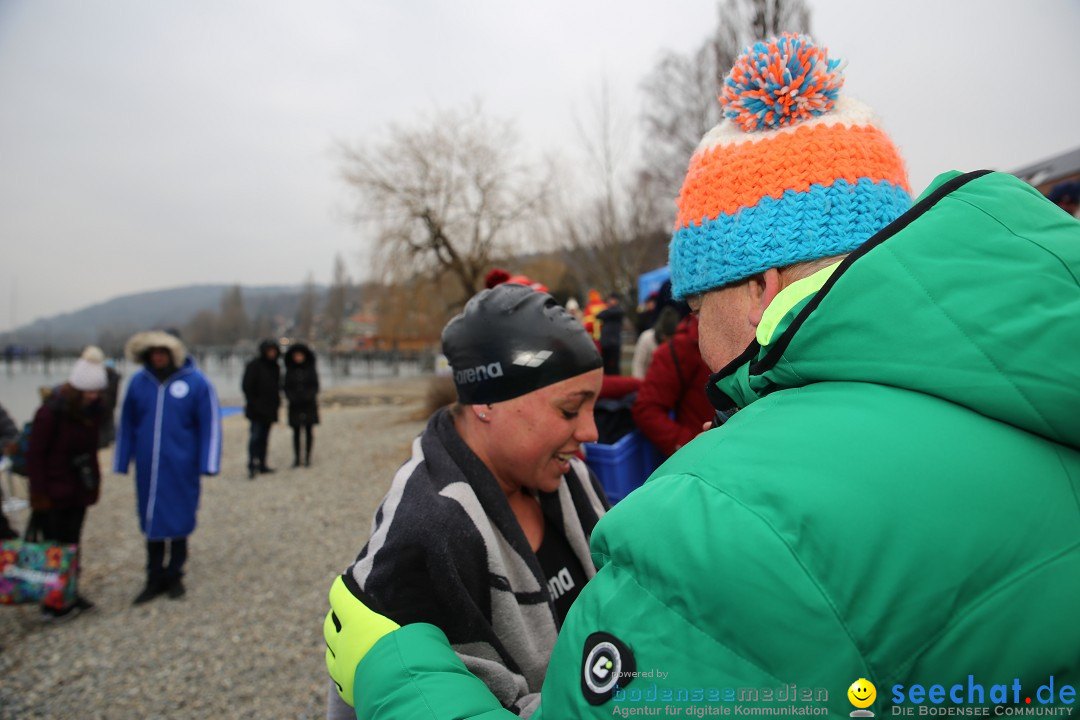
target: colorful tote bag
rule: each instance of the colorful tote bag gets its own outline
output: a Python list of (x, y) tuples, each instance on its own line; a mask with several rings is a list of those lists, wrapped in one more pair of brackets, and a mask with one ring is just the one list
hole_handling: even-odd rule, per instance
[(44, 606), (60, 610), (72, 604), (76, 600), (78, 568), (77, 545), (48, 542), (33, 542), (18, 539), (2, 541), (0, 545), (0, 604), (40, 603)]

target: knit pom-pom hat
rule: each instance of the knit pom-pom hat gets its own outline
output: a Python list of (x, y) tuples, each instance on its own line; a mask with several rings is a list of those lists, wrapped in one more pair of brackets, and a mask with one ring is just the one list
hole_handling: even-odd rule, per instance
[(105, 389), (108, 383), (106, 370), (103, 363), (105, 359), (104, 353), (95, 346), (88, 346), (82, 353), (80, 357), (75, 363), (69, 375), (68, 382), (74, 388), (81, 391), (100, 391)]
[(720, 99), (725, 118), (704, 137), (693, 156), (677, 203), (678, 215), (669, 253), (673, 296), (682, 298), (733, 283), (765, 270), (851, 252), (912, 206), (904, 163), (889, 137), (877, 127), (874, 112), (866, 105), (840, 95), (843, 79), (839, 60), (832, 59), (806, 35), (785, 34), (745, 49), (726, 78)]

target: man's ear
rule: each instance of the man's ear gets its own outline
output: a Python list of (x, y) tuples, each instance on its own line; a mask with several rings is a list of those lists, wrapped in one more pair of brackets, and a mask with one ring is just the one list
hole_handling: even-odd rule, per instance
[(755, 328), (759, 325), (766, 309), (776, 296), (783, 288), (783, 283), (780, 271), (774, 267), (748, 278), (747, 287), (750, 298), (748, 313), (748, 321)]

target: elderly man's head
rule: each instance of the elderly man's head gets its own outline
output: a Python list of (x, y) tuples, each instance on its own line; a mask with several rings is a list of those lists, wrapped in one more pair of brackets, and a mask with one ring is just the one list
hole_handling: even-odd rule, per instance
[(687, 298), (690, 307), (699, 317), (699, 348), (703, 359), (714, 372), (720, 370), (745, 351), (754, 340), (766, 310), (780, 291), (791, 284), (839, 261), (840, 256), (795, 264), (780, 268), (771, 268), (736, 282)]
[(678, 202), (678, 221), (669, 251), (673, 293), (676, 298), (692, 298), (701, 315), (700, 340), (704, 359), (714, 371), (736, 358), (750, 343), (764, 310), (777, 293), (823, 259), (840, 257), (854, 250), (912, 206), (904, 162), (889, 137), (877, 127), (873, 110), (857, 101), (839, 95), (843, 82), (838, 60), (831, 59), (806, 36), (786, 34), (745, 50), (726, 79), (723, 92), (724, 120), (704, 137), (691, 161)]

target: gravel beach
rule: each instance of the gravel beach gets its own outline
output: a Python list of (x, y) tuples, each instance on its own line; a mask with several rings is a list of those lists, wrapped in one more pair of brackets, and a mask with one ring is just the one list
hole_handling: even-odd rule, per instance
[[(101, 500), (89, 510), (83, 533), (81, 590), (98, 608), (61, 625), (43, 625), (36, 606), (0, 607), (0, 719), (303, 718), (323, 718), (327, 683), (321, 627), (331, 580), (351, 562), (365, 541), (374, 512), (397, 467), (407, 458), (409, 442), (422, 428), (428, 378), (418, 377), (331, 391), (321, 396), (321, 424), (316, 428), (312, 467), (292, 469), (291, 430), (280, 422), (272, 431), (269, 462), (278, 471), (249, 482), (246, 475), (247, 421), (240, 415), (224, 419), (223, 473), (204, 480), (197, 529), (190, 538), (185, 597), (175, 601), (164, 596), (137, 608), (130, 603), (144, 583), (145, 548), (134, 510), (133, 478), (105, 473)], [(101, 452), (102, 468), (111, 467), (112, 449)], [(11, 517), (21, 529), (27, 512)]]

